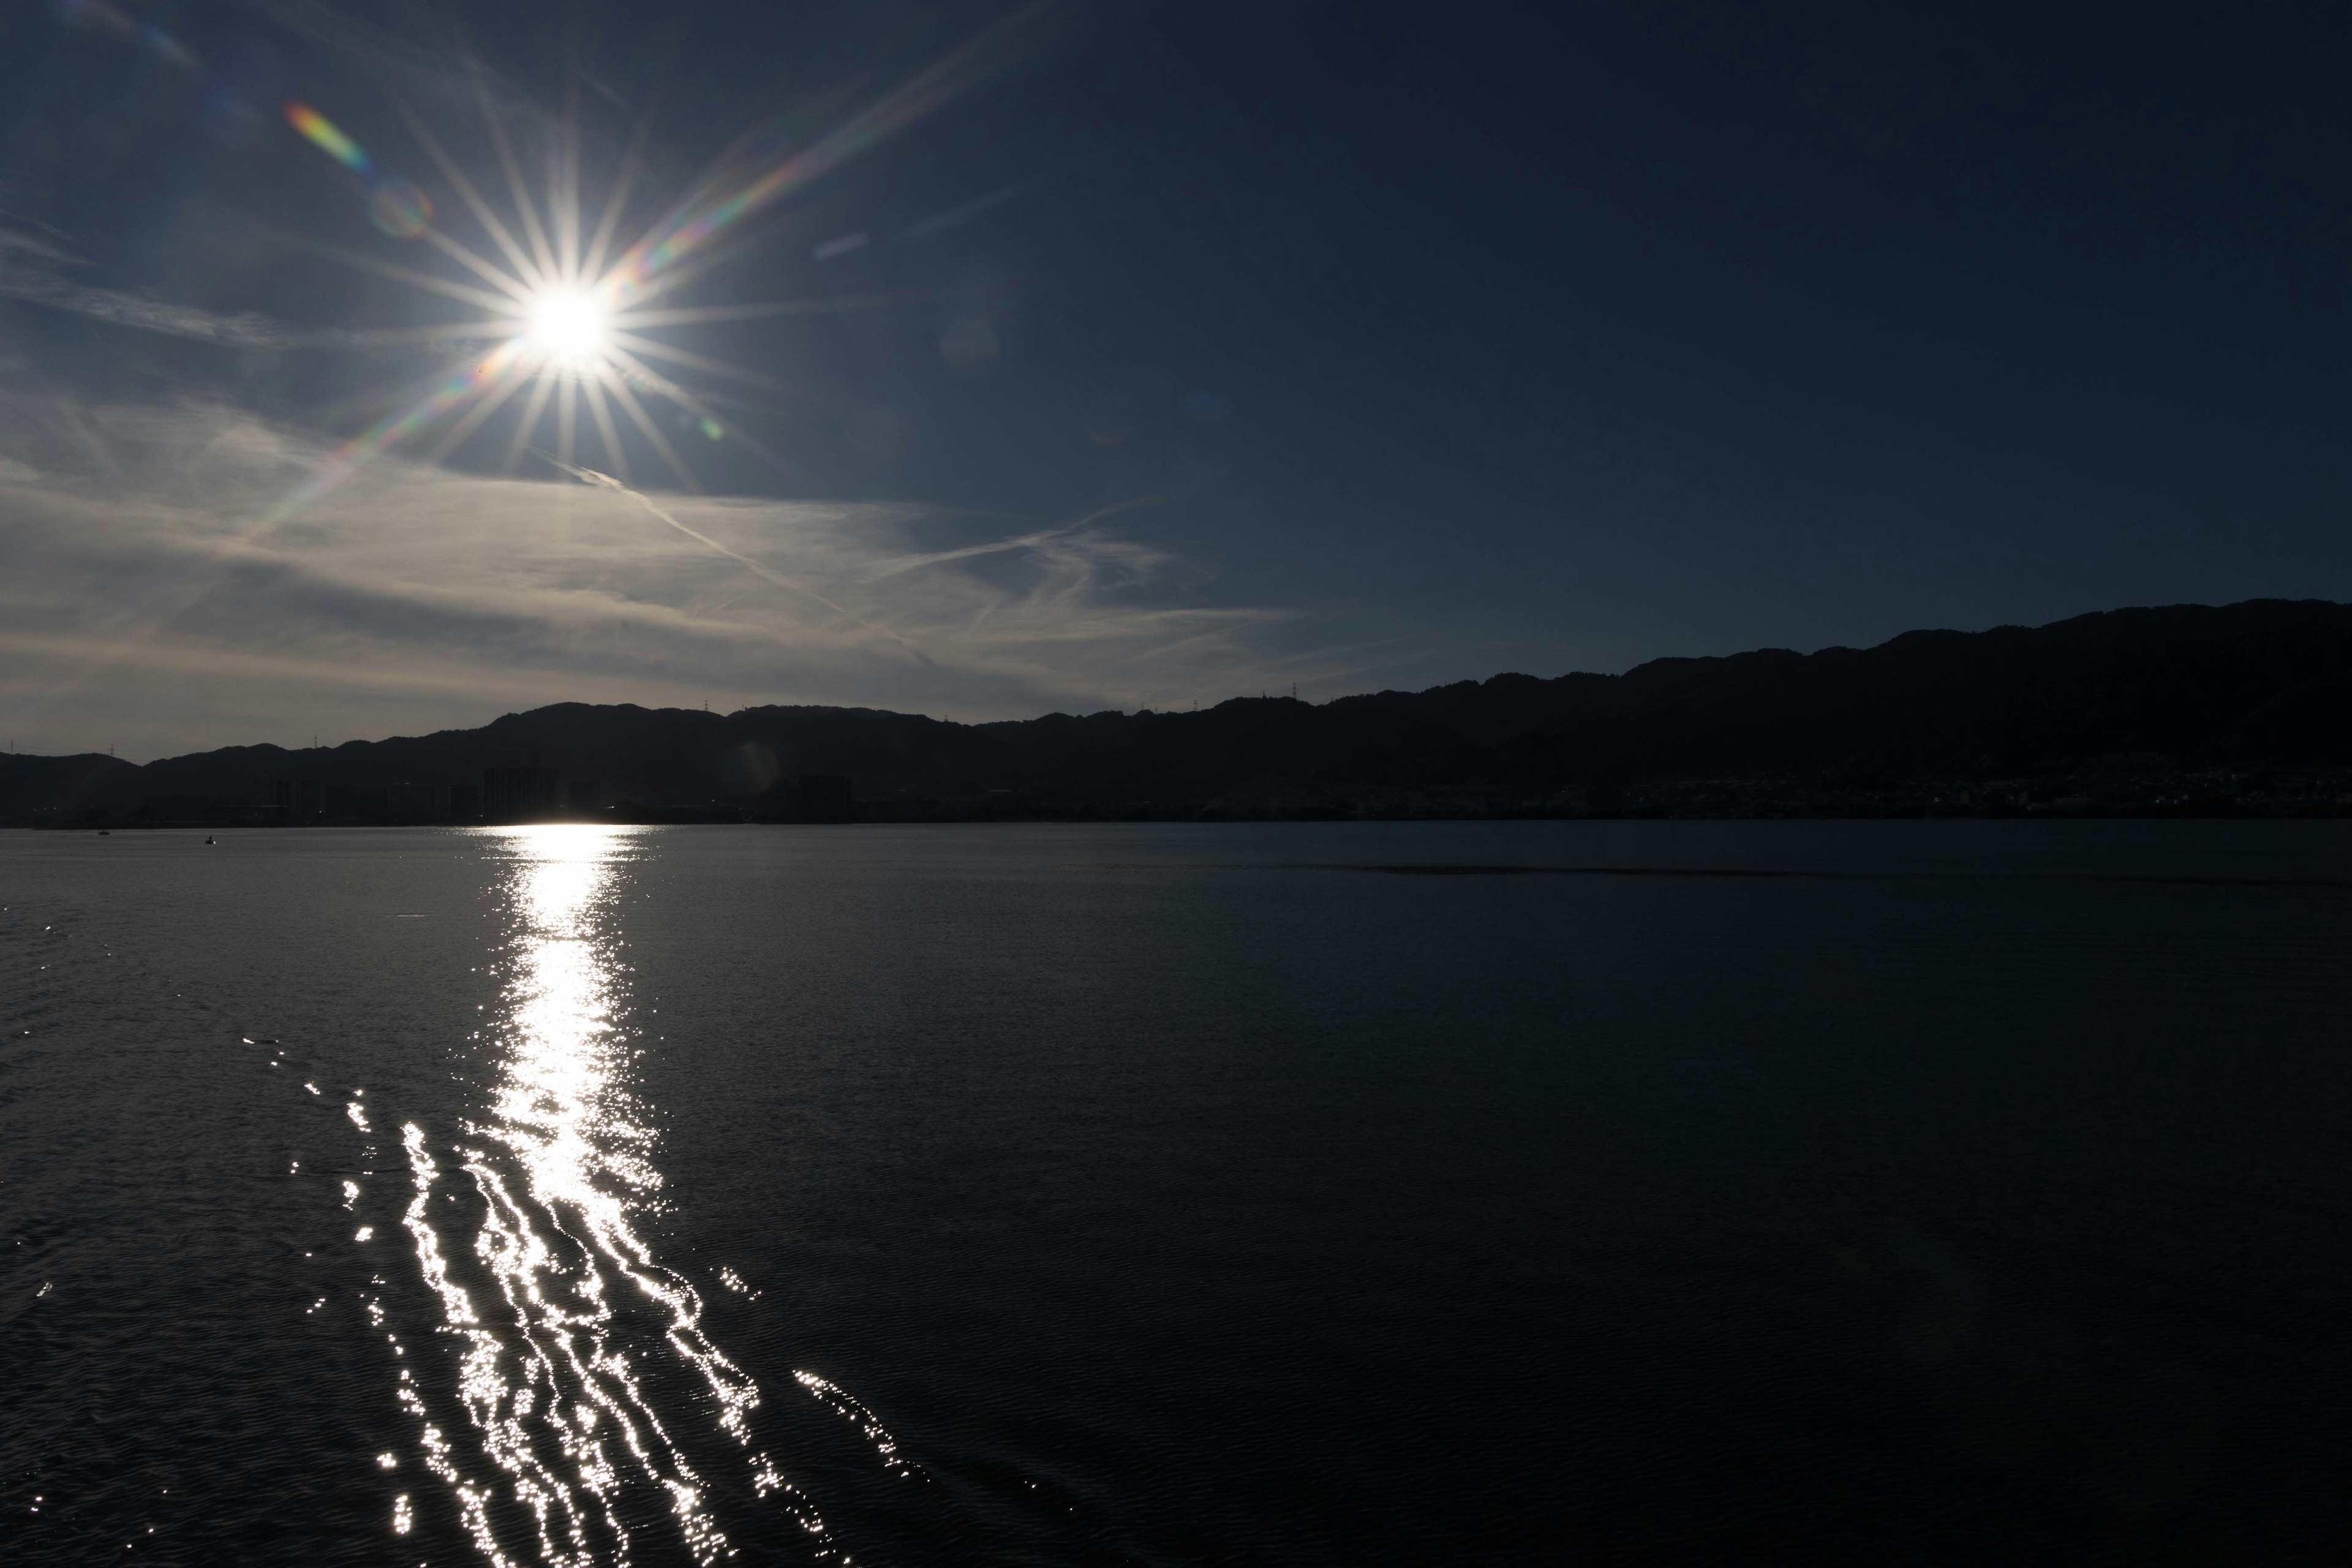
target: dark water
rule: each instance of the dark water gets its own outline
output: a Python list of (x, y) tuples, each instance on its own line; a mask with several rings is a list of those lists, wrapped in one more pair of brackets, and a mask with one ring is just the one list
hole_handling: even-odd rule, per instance
[(0, 1561), (290, 1563), (825, 1562), (884, 1564), (1712, 1563), (2347, 1563), (2351, 1560), (2352, 833), (2338, 825), (2075, 823), (593, 829), (0, 836)]

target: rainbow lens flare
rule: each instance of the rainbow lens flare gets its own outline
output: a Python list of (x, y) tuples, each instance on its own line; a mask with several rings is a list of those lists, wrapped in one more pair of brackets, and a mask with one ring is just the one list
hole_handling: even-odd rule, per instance
[(287, 121), (294, 130), (348, 169), (364, 175), (372, 171), (372, 163), (366, 153), (350, 138), (315, 110), (303, 103), (289, 100), (282, 110)]
[(371, 222), (383, 232), (396, 238), (413, 238), (422, 234), (433, 220), (434, 208), (423, 191), (408, 181), (394, 176), (382, 181), (371, 194), (369, 211)]
[[(700, 488), (670, 437), (673, 430), (698, 431), (710, 442), (729, 441), (773, 464), (774, 455), (650, 360), (782, 391), (778, 380), (644, 334), (649, 330), (870, 306), (887, 297), (855, 297), (651, 310), (649, 303), (702, 276), (730, 253), (719, 241), (732, 230), (1010, 68), (1043, 45), (1051, 26), (1077, 10), (1068, 0), (1032, 0), (812, 140), (808, 123), (789, 116), (746, 138), (617, 252), (615, 231), (646, 168), (633, 143), (592, 226), (582, 210), (578, 131), (569, 108), (550, 154), (551, 177), (543, 189), (530, 188), (500, 117), (479, 82), (485, 132), (496, 150), (520, 232), (495, 210), (425, 122), (403, 110), (412, 132), (504, 262), (478, 252), (437, 225), (432, 202), (413, 183), (379, 169), (353, 139), (306, 102), (283, 102), (286, 124), (364, 183), (371, 223), (386, 236), (423, 241), (472, 275), (473, 282), (433, 276), (353, 252), (320, 247), (362, 269), (474, 306), (480, 318), (364, 333), (370, 342), (495, 341), (488, 353), (473, 350), (413, 388), (414, 403), (383, 416), (336, 451), (228, 548), (240, 548), (317, 500), (365, 463), (447, 421), (433, 461), (452, 453), (527, 386), (501, 471), (513, 474), (552, 406), (556, 426), (550, 463), (578, 479), (595, 472), (573, 464), (583, 416), (592, 422), (616, 489), (633, 482), (619, 425), (625, 419), (688, 491)], [(640, 394), (666, 401), (679, 411), (674, 426), (649, 414)]]

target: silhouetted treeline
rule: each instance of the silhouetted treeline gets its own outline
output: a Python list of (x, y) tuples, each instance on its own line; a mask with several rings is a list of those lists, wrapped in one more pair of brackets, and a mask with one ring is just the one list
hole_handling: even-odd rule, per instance
[(135, 766), (99, 757), (0, 759), (0, 815), (80, 822), (95, 809), (123, 822), (155, 802), (235, 798), (268, 778), (320, 791), (467, 779), (527, 762), (593, 784), (594, 816), (623, 820), (1587, 815), (1864, 815), (2027, 811), (2334, 812), (2352, 801), (2352, 607), (2323, 601), (2256, 601), (2232, 605), (2129, 609), (1980, 633), (1915, 631), (1875, 647), (1653, 660), (1622, 675), (1501, 676), (1414, 692), (1384, 691), (1315, 705), (1286, 699), (1236, 699), (1200, 711), (1114, 712), (971, 725), (867, 709), (764, 706), (734, 713), (562, 703), (466, 730), (310, 751), (241, 746)]

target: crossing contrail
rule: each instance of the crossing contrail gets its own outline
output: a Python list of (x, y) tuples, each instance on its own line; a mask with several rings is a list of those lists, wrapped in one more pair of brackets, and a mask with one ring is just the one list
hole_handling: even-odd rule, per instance
[(534, 453), (579, 481), (630, 497), (667, 525), (718, 553), (735, 562), (773, 585), (812, 600), (850, 620), (895, 641), (926, 667), (935, 669), (939, 668), (920, 648), (892, 629), (873, 621), (688, 526), (645, 495), (607, 474), (569, 463), (533, 447)]

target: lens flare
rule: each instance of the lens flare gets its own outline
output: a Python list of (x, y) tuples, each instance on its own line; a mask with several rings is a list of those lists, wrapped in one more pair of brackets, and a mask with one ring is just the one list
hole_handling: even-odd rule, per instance
[(413, 238), (422, 235), (433, 221), (433, 205), (423, 191), (406, 180), (392, 176), (379, 183), (371, 194), (369, 210), (371, 222), (381, 231), (396, 238)]
[(364, 175), (372, 171), (372, 161), (358, 144), (313, 108), (298, 101), (288, 101), (282, 110), (288, 123), (302, 136), (352, 172)]
[(614, 248), (646, 165), (641, 122), (592, 226), (584, 220), (578, 130), (569, 103), (550, 158), (551, 179), (534, 191), (486, 86), (477, 81), (484, 123), (520, 231), (501, 216), (424, 119), (402, 107), (401, 117), (506, 265), (477, 251), (436, 224), (431, 201), (413, 184), (381, 171), (359, 144), (309, 104), (288, 100), (281, 112), (295, 131), (365, 183), (374, 226), (395, 238), (423, 240), (479, 280), (465, 284), (323, 244), (312, 248), (362, 269), (471, 305), (485, 313), (478, 321), (396, 328), (369, 335), (370, 342), (445, 342), (471, 335), (505, 338), (487, 354), (472, 353), (412, 388), (413, 403), (386, 415), (329, 457), (311, 477), (222, 548), (241, 551), (340, 484), (362, 465), (437, 426), (444, 430), (433, 461), (450, 456), (527, 386), (503, 469), (513, 474), (553, 405), (557, 467), (571, 468), (583, 412), (594, 425), (606, 470), (630, 482), (618, 413), (688, 492), (701, 487), (640, 395), (673, 405), (682, 428), (734, 444), (772, 465), (788, 466), (708, 402), (648, 361), (783, 392), (787, 383), (646, 335), (647, 330), (888, 305), (889, 297), (862, 296), (650, 310), (648, 303), (695, 280), (732, 252), (720, 237), (1019, 64), (1079, 10), (1068, 0), (1032, 0), (814, 139), (805, 121), (790, 115), (747, 137), (625, 247)]

